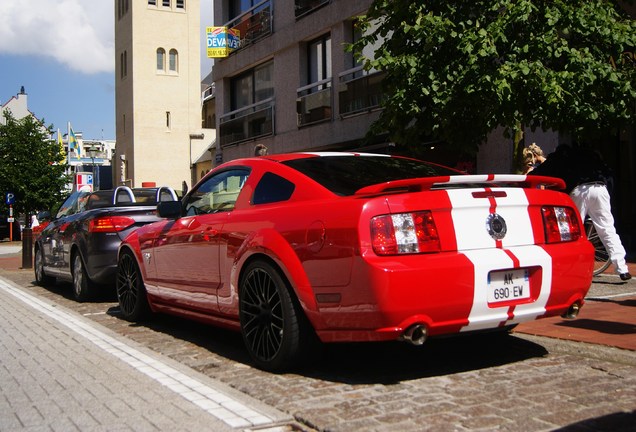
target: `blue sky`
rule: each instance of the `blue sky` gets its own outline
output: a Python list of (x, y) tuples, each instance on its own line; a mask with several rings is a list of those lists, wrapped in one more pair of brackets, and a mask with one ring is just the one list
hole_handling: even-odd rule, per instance
[[(28, 96), (28, 108), (39, 118), (65, 133), (69, 121), (75, 133), (82, 132), (85, 139), (115, 139), (115, 107), (114, 0), (32, 0), (0, 1), (0, 106), (18, 94), (23, 85)], [(202, 12), (202, 27), (212, 24), (212, 0), (200, 0)], [(210, 70), (211, 62), (202, 56), (202, 72), (205, 76)], [(202, 29), (202, 43), (206, 42)]]

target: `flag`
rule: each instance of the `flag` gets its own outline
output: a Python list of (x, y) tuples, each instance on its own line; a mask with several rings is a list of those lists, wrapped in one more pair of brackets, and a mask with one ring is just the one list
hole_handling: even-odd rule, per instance
[(58, 127), (57, 134), (57, 142), (59, 146), (60, 150), (60, 162), (62, 162), (66, 159), (66, 155), (64, 147), (61, 133), (59, 128)]
[(81, 159), (81, 149), (74, 132), (72, 128), (72, 127), (69, 126), (69, 134), (68, 138), (69, 148), (69, 152), (71, 149), (75, 149), (77, 159)]

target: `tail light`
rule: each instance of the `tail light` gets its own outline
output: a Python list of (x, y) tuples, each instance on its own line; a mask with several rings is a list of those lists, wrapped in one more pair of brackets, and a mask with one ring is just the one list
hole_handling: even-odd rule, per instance
[(553, 243), (578, 240), (581, 236), (581, 229), (578, 216), (576, 212), (573, 208), (565, 207), (543, 207), (542, 209), (546, 238), (546, 243)]
[(374, 217), (371, 221), (371, 234), (373, 250), (377, 255), (384, 255), (407, 254), (440, 251), (439, 237), (431, 211), (421, 211), (419, 212), (394, 214)]
[(90, 220), (88, 230), (89, 233), (101, 233), (118, 232), (123, 230), (131, 226), (135, 223), (135, 220), (131, 218), (122, 216), (108, 216), (106, 217), (100, 217)]

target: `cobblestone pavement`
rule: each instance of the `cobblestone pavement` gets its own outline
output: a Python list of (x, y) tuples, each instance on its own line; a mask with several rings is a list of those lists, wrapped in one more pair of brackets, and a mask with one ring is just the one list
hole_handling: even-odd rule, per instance
[(327, 345), (319, 359), (294, 373), (275, 375), (263, 372), (252, 367), (238, 334), (167, 316), (157, 316), (140, 326), (119, 319), (115, 295), (105, 295), (97, 302), (80, 304), (71, 300), (71, 285), (61, 284), (45, 288), (34, 286), (32, 270), (9, 269), (5, 266), (0, 275), (16, 282), (28, 292), (78, 312), (107, 328), (294, 417), (300, 430), (309, 431), (526, 431), (636, 431), (636, 352), (598, 345), (515, 333), (511, 336), (489, 335), (431, 340), (420, 348), (397, 343)]

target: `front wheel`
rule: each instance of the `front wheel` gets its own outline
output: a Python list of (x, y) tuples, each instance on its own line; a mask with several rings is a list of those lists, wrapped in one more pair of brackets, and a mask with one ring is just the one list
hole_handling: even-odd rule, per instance
[(244, 342), (251, 357), (258, 367), (265, 370), (278, 372), (289, 368), (299, 361), (302, 350), (301, 345), (312, 341), (307, 322), (300, 307), (293, 299), (285, 281), (278, 271), (269, 263), (262, 261), (255, 261), (248, 265), (241, 278), (239, 286), (239, 314), (241, 330)]
[(95, 293), (94, 285), (88, 276), (82, 259), (78, 252), (76, 253), (73, 259), (73, 290), (74, 298), (79, 302), (84, 302), (92, 299)]
[(121, 255), (118, 261), (116, 283), (117, 296), (122, 317), (129, 321), (137, 321), (146, 318), (150, 312), (147, 296), (140, 270), (134, 257), (130, 251), (124, 251)]

